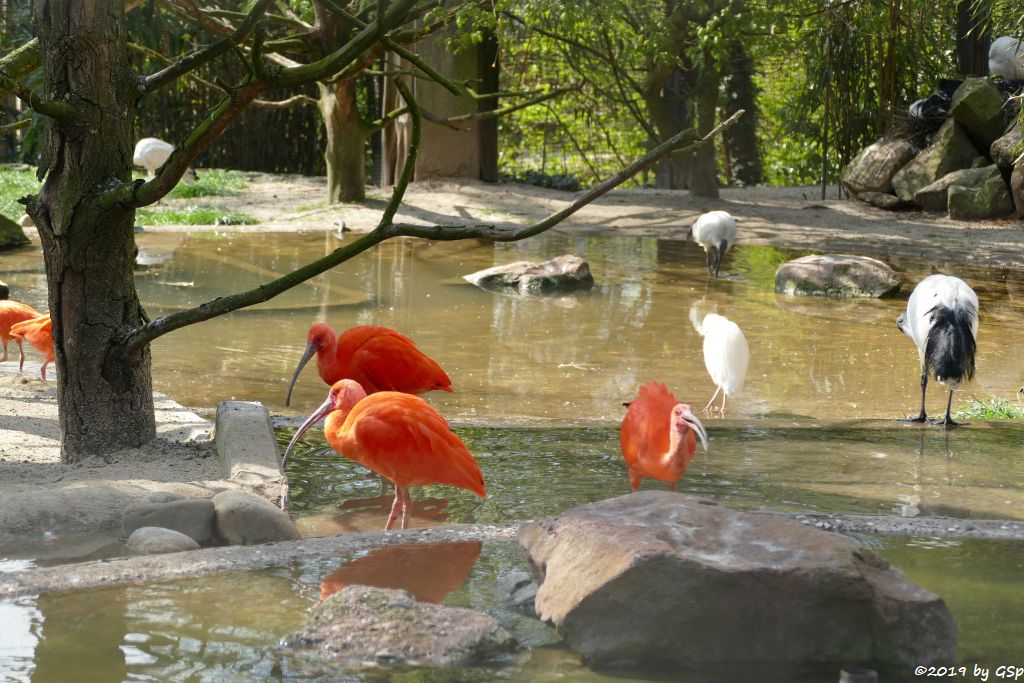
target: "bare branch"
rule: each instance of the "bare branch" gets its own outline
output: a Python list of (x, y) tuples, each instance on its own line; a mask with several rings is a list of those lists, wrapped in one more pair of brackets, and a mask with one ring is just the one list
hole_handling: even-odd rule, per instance
[(18, 79), (37, 68), (41, 62), (38, 38), (34, 38), (0, 59), (0, 73), (6, 74), (8, 78)]
[(407, 105), (412, 121), (411, 139), (401, 174), (394, 188), (390, 199), (378, 224), (378, 229), (390, 225), (403, 199), (408, 186), (412, 179), (415, 169), (415, 164), (419, 149), (422, 125), (419, 105), (409, 89), (399, 77), (393, 82)]
[(30, 126), (32, 121), (31, 118), (21, 119), (21, 120), (0, 126), (0, 134), (3, 134), (16, 131)]
[(0, 71), (0, 91), (5, 90), (10, 92), (26, 103), (31, 109), (52, 119), (59, 121), (67, 121), (73, 118), (76, 109), (68, 104), (42, 98), (32, 89), (15, 79)]
[(735, 123), (746, 112), (739, 110), (700, 139), (680, 149), (675, 149), (680, 143), (695, 136), (693, 129), (682, 131), (673, 136), (640, 159), (602, 183), (582, 193), (566, 207), (531, 225), (514, 227), (499, 227), (491, 224), (426, 226), (406, 224), (394, 224), (383, 229), (391, 236), (407, 236), (446, 241), (477, 238), (506, 242), (521, 240), (546, 231), (596, 199), (652, 165), (668, 154), (691, 152), (708, 143), (718, 134)]
[(257, 2), (236, 29), (229, 35), (204, 48), (190, 54), (158, 72), (143, 78), (143, 87), (145, 91), (150, 92), (207, 63), (219, 56), (236, 47), (247, 38), (255, 29), (258, 22), (273, 0), (257, 0)]
[(317, 99), (307, 95), (299, 94), (280, 101), (271, 101), (259, 99), (253, 99), (252, 105), (258, 107), (268, 109), (283, 109), (298, 104), (318, 106), (319, 102)]

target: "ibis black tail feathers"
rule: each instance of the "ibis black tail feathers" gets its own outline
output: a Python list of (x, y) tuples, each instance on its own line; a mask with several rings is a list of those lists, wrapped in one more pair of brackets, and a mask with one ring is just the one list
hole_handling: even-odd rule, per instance
[(958, 383), (973, 378), (975, 371), (975, 361), (976, 343), (972, 330), (978, 312), (972, 307), (958, 307), (950, 308), (940, 304), (932, 308), (929, 312), (931, 324), (927, 337), (925, 351), (925, 359), (926, 367), (931, 369), (938, 381)]

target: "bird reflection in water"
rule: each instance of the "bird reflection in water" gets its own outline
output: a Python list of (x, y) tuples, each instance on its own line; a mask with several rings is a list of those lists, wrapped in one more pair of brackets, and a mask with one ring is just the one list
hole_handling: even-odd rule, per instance
[(448, 594), (462, 586), (469, 577), (482, 549), (481, 541), (465, 542), (443, 543), (403, 544), (376, 549), (364, 556), (346, 563), (324, 578), (320, 584), (322, 600), (349, 585), (366, 585), (375, 587), (407, 590), (420, 602), (440, 603)]
[[(346, 500), (336, 507), (336, 512), (306, 517), (297, 521), (304, 537), (339, 535), (345, 533), (380, 530), (380, 520), (389, 513), (393, 502), (393, 495), (385, 493), (378, 496)], [(449, 521), (448, 500), (443, 498), (426, 498), (413, 501), (408, 520), (408, 528), (424, 528), (438, 525)]]

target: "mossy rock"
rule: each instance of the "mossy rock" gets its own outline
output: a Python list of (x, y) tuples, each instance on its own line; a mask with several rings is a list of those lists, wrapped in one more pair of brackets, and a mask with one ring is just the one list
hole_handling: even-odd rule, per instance
[(31, 243), (22, 228), (14, 221), (0, 214), (0, 249), (11, 248)]

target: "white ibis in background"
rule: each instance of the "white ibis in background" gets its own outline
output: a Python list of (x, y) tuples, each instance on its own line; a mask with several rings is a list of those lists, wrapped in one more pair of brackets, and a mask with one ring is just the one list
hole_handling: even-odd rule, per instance
[(950, 410), (953, 393), (963, 381), (971, 379), (974, 375), (979, 302), (976, 294), (964, 281), (952, 276), (934, 274), (921, 281), (910, 295), (906, 312), (897, 317), (896, 325), (917, 345), (921, 364), (921, 413), (911, 422), (925, 422), (927, 418), (925, 407), (925, 394), (929, 372), (933, 374), (936, 380), (948, 387), (949, 393), (944, 420), (935, 423), (948, 427), (958, 425), (951, 419)]
[(734, 243), (737, 230), (735, 219), (727, 212), (722, 210), (715, 210), (701, 215), (690, 228), (687, 235), (688, 240), (692, 239), (702, 246), (706, 253), (708, 271), (709, 276), (718, 277), (722, 257)]
[(719, 410), (724, 414), (726, 397), (734, 397), (742, 390), (749, 361), (749, 348), (744, 335), (738, 325), (723, 316), (710, 313), (699, 319), (696, 304), (690, 308), (690, 319), (696, 330), (704, 337), (703, 352), (705, 366), (717, 389), (703, 411), (715, 410), (711, 407), (720, 392), (722, 392), (722, 405)]

